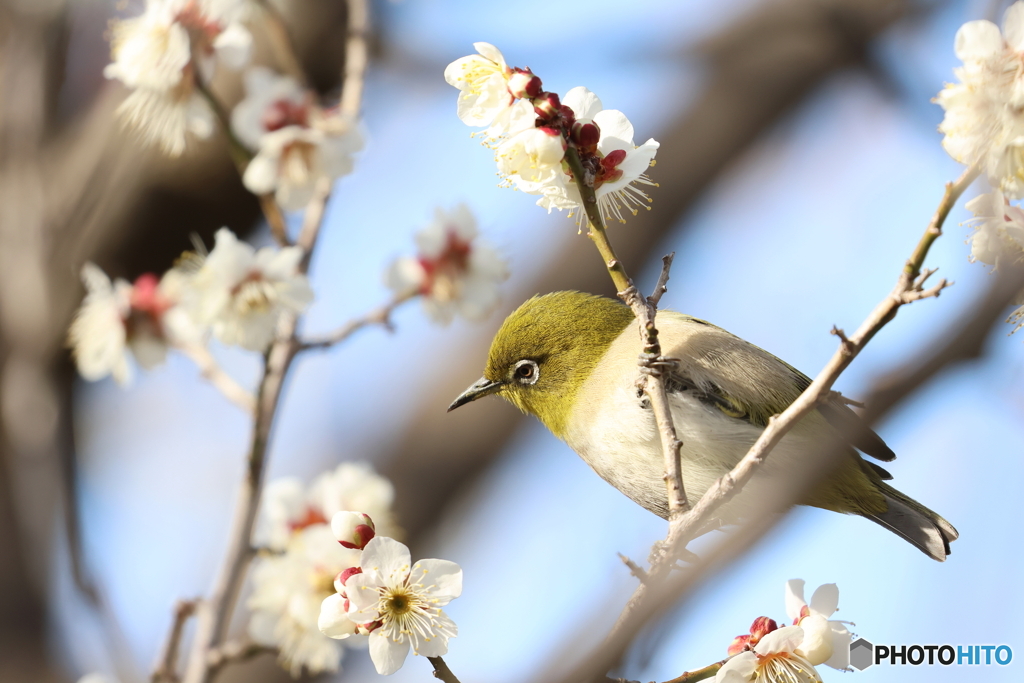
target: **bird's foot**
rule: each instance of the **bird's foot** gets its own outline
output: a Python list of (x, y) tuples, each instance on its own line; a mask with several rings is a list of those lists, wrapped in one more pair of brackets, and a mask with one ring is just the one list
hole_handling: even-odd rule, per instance
[(663, 375), (665, 370), (672, 370), (679, 366), (679, 359), (647, 353), (640, 354), (638, 363), (641, 373), (652, 376), (659, 377)]

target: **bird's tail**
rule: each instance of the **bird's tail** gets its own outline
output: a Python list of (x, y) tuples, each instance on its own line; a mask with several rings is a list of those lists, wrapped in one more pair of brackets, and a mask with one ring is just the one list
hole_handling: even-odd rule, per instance
[(900, 536), (937, 561), (944, 561), (950, 553), (950, 543), (958, 538), (958, 533), (952, 525), (938, 514), (885, 483), (876, 482), (886, 500), (887, 509), (884, 513), (864, 514), (864, 516)]

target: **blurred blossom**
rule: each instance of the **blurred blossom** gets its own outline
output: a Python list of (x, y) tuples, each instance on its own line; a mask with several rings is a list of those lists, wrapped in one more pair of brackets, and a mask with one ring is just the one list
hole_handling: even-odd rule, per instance
[(984, 20), (971, 21), (961, 27), (955, 36), (955, 52), (964, 64), (953, 71), (960, 82), (949, 85), (937, 95), (936, 101), (947, 111), (939, 130), (945, 134), (942, 144), (953, 158), (964, 164), (979, 164), (991, 184), (1017, 200), (1024, 197), (1024, 3), (1016, 2), (1005, 12), (1002, 32), (994, 23)]
[(257, 67), (248, 71), (245, 79), (247, 96), (232, 112), (232, 128), (243, 143), (257, 152), (244, 173), (243, 182), (250, 191), (258, 195), (274, 193), (279, 204), (286, 210), (295, 211), (304, 208), (313, 197), (317, 184), (322, 180), (333, 180), (353, 172), (353, 154), (363, 149), (363, 136), (356, 123), (343, 117), (335, 110), (324, 109), (314, 103), (312, 94), (304, 89), (292, 78), (275, 74), (268, 69)]
[(178, 307), (173, 278), (159, 282), (154, 274), (143, 274), (133, 285), (122, 279), (112, 282), (104, 272), (92, 263), (83, 265), (81, 276), (88, 293), (70, 325), (68, 340), (80, 374), (87, 380), (94, 381), (110, 375), (122, 386), (131, 380), (130, 354), (144, 369), (150, 369), (165, 361), (168, 346), (193, 342), (198, 338), (198, 333), (183, 310)]
[(119, 80), (132, 91), (119, 108), (118, 113), (129, 125), (138, 130), (147, 143), (158, 144), (170, 155), (177, 156), (185, 150), (188, 132), (204, 139), (214, 130), (214, 114), (197, 87), (197, 78), (208, 84), (219, 62), (231, 68), (241, 68), (250, 56), (252, 36), (240, 22), (249, 8), (248, 0), (148, 0), (143, 15), (113, 22), (111, 47), (113, 62), (103, 71), (107, 78)]
[(805, 636), (800, 626), (788, 626), (773, 631), (764, 636), (752, 651), (744, 651), (728, 660), (717, 673), (715, 679), (716, 683), (742, 683), (755, 680), (774, 681), (789, 683), (821, 683), (821, 678), (811, 663), (797, 652), (798, 648)]
[(846, 622), (827, 619), (838, 610), (839, 591), (836, 584), (824, 584), (816, 589), (809, 604), (803, 599), (805, 581), (801, 579), (794, 579), (787, 582), (786, 589), (786, 611), (793, 624), (802, 627), (804, 636), (796, 651), (814, 665), (825, 664), (833, 668), (844, 670), (849, 670), (849, 646), (852, 640), (852, 635), (846, 627)]
[[(339, 573), (360, 563), (360, 550), (342, 547), (327, 522), (345, 507), (364, 506), (375, 513), (376, 523), (389, 533), (397, 534), (392, 511), (393, 489), (389, 481), (378, 475), (366, 463), (343, 463), (338, 468), (320, 475), (307, 490), (297, 478), (285, 478), (272, 482), (265, 488), (255, 538), (256, 545), (268, 551), (255, 558), (252, 575), (253, 591), (247, 605), (252, 612), (249, 624), (249, 635), (259, 643), (279, 648), (281, 663), (297, 677), (304, 666), (312, 675), (324, 671), (337, 671), (343, 656), (342, 643), (323, 634), (317, 626), (324, 598), (336, 593), (335, 580)], [(365, 637), (346, 641), (352, 648), (365, 645)], [(356, 625), (348, 620), (346, 635), (356, 635)]]
[(265, 247), (258, 250), (237, 238), (229, 229), (223, 228), (216, 232), (215, 246), (193, 275), (188, 276), (183, 302), (197, 323), (212, 328), (213, 334), (225, 344), (238, 345), (250, 350), (263, 351), (273, 341), (280, 318), (285, 313), (302, 313), (314, 297), (308, 281), (298, 269), (303, 251), (298, 247)]
[(449, 323), (457, 313), (472, 321), (482, 320), (494, 309), (499, 299), (499, 284), (509, 277), (508, 267), (497, 251), (479, 239), (475, 218), (467, 206), (461, 204), (449, 213), (437, 208), (434, 221), (416, 235), (419, 256), (398, 258), (390, 267), (385, 276), (386, 285), (398, 296), (422, 295), (425, 311), (434, 320), (443, 324)]
[[(339, 607), (345, 608), (345, 617), (369, 631), (369, 654), (379, 674), (390, 675), (402, 667), (411, 647), (414, 654), (430, 657), (442, 656), (447, 653), (449, 638), (457, 636), (457, 625), (440, 609), (462, 593), (462, 571), (458, 564), (445, 560), (427, 559), (411, 564), (411, 556), (407, 547), (394, 539), (378, 536), (368, 543), (362, 553), (359, 572), (347, 576), (343, 586), (346, 595), (333, 596), (324, 601), (320, 622), (321, 629), (332, 634), (337, 632), (343, 620)], [(344, 632), (332, 638), (348, 638)]]
[(970, 236), (971, 252), (971, 260), (995, 266), (1001, 259), (1013, 262), (1018, 261), (1024, 256), (1024, 210), (1010, 203), (1008, 198), (998, 189), (974, 198), (965, 205), (976, 217), (971, 221), (976, 231)]

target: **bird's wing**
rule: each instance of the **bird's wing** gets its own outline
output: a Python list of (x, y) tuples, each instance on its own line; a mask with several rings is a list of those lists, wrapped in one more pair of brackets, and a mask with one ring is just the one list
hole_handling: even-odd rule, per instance
[[(670, 389), (684, 386), (695, 388), (698, 397), (717, 407), (729, 416), (746, 420), (764, 428), (772, 416), (783, 412), (812, 382), (807, 376), (768, 352), (710, 323), (674, 312), (661, 311), (658, 317), (658, 325), (663, 343), (663, 354), (680, 360), (678, 369), (670, 374)], [(831, 399), (818, 407), (819, 414), (852, 445), (866, 454), (883, 461), (892, 461), (896, 456), (879, 436), (868, 427), (858, 415), (838, 399)]]

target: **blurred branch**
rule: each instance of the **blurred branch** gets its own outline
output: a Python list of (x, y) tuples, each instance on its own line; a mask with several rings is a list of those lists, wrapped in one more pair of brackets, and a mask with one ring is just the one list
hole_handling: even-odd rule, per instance
[(242, 387), (218, 365), (212, 354), (207, 347), (201, 344), (190, 344), (180, 348), (198, 367), (202, 376), (208, 381), (233, 403), (250, 415), (254, 415), (256, 403), (251, 393)]
[(389, 331), (393, 330), (390, 319), (391, 315), (396, 308), (415, 297), (416, 293), (409, 294), (395, 297), (385, 305), (381, 306), (362, 316), (352, 319), (333, 332), (323, 336), (302, 340), (299, 351), (328, 349), (346, 340), (355, 332), (370, 325), (381, 325)]
[(179, 649), (182, 635), (186, 622), (195, 612), (199, 600), (179, 600), (175, 606), (171, 630), (159, 657), (157, 665), (154, 670), (150, 679), (152, 683), (176, 683), (178, 677), (176, 672)]

